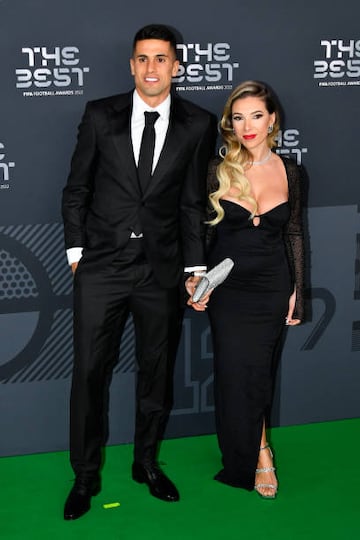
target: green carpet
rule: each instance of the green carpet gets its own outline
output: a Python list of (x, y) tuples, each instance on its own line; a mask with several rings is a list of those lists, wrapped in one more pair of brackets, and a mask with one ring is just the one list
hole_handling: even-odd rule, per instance
[[(248, 492), (223, 485), (211, 479), (221, 466), (216, 439), (213, 435), (164, 441), (160, 457), (163, 468), (178, 486), (181, 496), (180, 503), (166, 503), (149, 496), (147, 487), (133, 482), (129, 474), (132, 458), (132, 445), (107, 447), (102, 492), (92, 500), (92, 510), (78, 521), (65, 522), (62, 517), (63, 503), (72, 484), (73, 475), (68, 463), (68, 453), (64, 452), (5, 458), (0, 459), (1, 492), (0, 499), (0, 540), (72, 540), (100, 540), (224, 539), (236, 539), (292, 540), (303, 539), (354, 540), (360, 537), (360, 465), (359, 461), (360, 435), (360, 419), (272, 429), (271, 442), (274, 448), (279, 481), (279, 493), (276, 500), (263, 500), (254, 492)], [(119, 502), (117, 507), (104, 509), (103, 504)]]

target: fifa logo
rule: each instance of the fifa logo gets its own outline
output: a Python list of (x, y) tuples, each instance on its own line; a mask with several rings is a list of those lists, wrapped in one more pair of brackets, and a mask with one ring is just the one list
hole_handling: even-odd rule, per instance
[(280, 130), (276, 138), (277, 142), (277, 147), (276, 152), (281, 155), (291, 155), (295, 158), (298, 165), (301, 165), (302, 161), (302, 155), (307, 153), (307, 148), (300, 147), (300, 142), (299, 140), (300, 134), (299, 130), (295, 129), (288, 129), (286, 130)]
[(79, 50), (76, 46), (68, 46), (66, 47), (54, 47), (51, 51), (46, 47), (24, 47), (21, 51), (24, 56), (26, 67), (15, 70), (16, 76), (16, 87), (22, 89), (30, 89), (34, 88), (43, 90), (51, 87), (62, 88), (66, 88), (70, 86), (80, 87), (84, 87), (84, 75), (89, 72), (89, 67), (83, 67), (80, 65)]
[[(360, 78), (360, 40), (350, 39), (347, 44), (342, 40), (331, 39), (333, 40), (321, 40), (321, 44), (323, 55), (323, 59), (314, 61), (314, 79), (323, 79), (330, 78), (333, 82), (341, 84), (342, 80), (348, 78), (348, 81), (343, 81), (343, 85), (357, 84), (353, 79)], [(320, 81), (319, 86), (327, 85)]]
[(231, 62), (230, 45), (227, 43), (207, 43), (205, 46), (198, 43), (190, 44), (178, 44), (177, 47), (179, 55), (180, 64), (177, 76), (173, 79), (175, 83), (219, 83), (220, 81), (231, 82), (233, 81), (234, 70), (239, 67), (239, 62)]
[(0, 141), (0, 189), (9, 189), (10, 187), (10, 169), (14, 167), (15, 167), (15, 163), (11, 161), (7, 162), (5, 160), (5, 149), (4, 145)]

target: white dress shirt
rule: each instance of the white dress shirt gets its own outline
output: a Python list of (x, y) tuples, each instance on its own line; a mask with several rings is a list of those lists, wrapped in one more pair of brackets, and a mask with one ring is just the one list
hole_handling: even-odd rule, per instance
[(131, 120), (131, 136), (134, 155), (136, 165), (138, 165), (142, 135), (145, 124), (145, 117), (144, 112), (158, 112), (159, 116), (154, 125), (155, 131), (155, 144), (152, 168), (152, 173), (154, 171), (159, 159), (160, 154), (163, 147), (169, 123), (170, 109), (171, 99), (170, 95), (158, 106), (154, 108), (149, 107), (140, 97), (137, 91), (135, 89), (133, 97), (133, 106)]

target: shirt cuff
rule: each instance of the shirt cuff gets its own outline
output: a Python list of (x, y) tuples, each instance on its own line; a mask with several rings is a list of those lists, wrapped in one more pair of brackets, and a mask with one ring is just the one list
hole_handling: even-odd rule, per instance
[(67, 257), (68, 261), (68, 263), (70, 266), (74, 263), (78, 263), (82, 256), (83, 248), (81, 247), (73, 247), (75, 248), (70, 248), (66, 250)]
[(196, 276), (201, 276), (205, 274), (207, 270), (207, 267), (205, 266), (194, 266), (192, 267), (185, 267), (184, 272), (187, 273), (192, 273)]

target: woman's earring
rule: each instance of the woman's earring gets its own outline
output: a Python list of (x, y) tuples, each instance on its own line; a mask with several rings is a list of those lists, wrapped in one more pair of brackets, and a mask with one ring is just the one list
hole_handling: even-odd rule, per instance
[(268, 130), (268, 134), (272, 133), (273, 129), (273, 125), (269, 125)]

